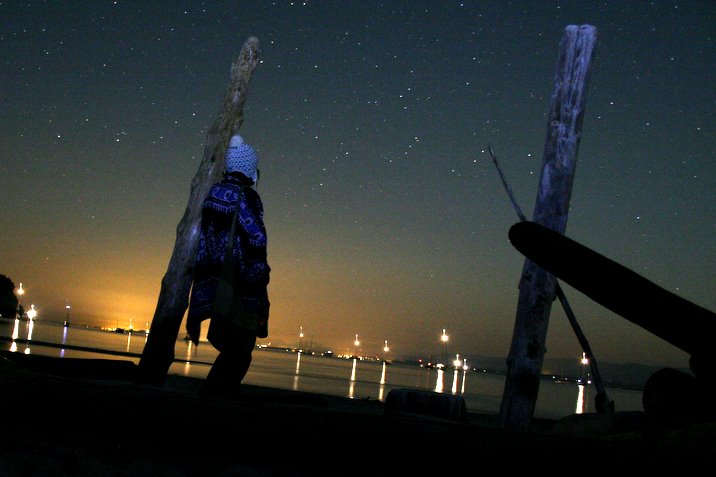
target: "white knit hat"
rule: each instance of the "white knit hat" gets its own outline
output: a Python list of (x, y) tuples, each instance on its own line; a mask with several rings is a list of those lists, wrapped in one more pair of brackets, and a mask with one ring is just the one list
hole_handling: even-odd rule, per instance
[(257, 168), (258, 164), (258, 156), (253, 147), (246, 143), (240, 135), (234, 135), (231, 139), (226, 154), (226, 173), (235, 172), (241, 172), (255, 183), (258, 178)]

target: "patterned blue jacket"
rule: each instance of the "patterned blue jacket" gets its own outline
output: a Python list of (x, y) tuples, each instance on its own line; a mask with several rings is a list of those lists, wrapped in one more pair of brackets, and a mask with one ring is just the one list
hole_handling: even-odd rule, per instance
[(200, 234), (196, 255), (187, 321), (187, 330), (200, 325), (201, 321), (211, 318), (211, 310), (216, 292), (217, 279), (220, 275), (230, 233), (231, 223), (238, 205), (237, 222), (232, 257), (234, 276), (241, 289), (244, 305), (250, 309), (259, 312), (259, 319), (268, 321), (269, 305), (267, 289), (271, 269), (267, 261), (267, 237), (263, 217), (264, 211), (261, 199), (257, 191), (250, 187), (251, 182), (242, 175), (226, 175), (221, 182), (213, 185), (203, 204)]

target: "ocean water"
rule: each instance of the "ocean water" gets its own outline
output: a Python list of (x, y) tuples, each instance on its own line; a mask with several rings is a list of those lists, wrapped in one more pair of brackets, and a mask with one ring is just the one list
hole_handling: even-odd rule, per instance
[[(302, 353), (281, 349), (257, 348), (253, 355), (253, 362), (244, 382), (253, 385), (340, 396), (355, 399), (369, 399), (384, 401), (391, 389), (406, 388), (427, 390), (463, 396), (469, 412), (498, 414), (504, 385), (504, 375), (469, 369), (440, 370), (423, 368), (417, 364), (397, 362), (388, 364), (378, 361), (347, 359)], [(117, 332), (81, 327), (65, 327), (60, 324), (0, 319), (0, 348), (21, 353), (70, 358), (88, 358), (121, 359), (138, 362), (147, 339), (146, 332)], [(542, 379), (534, 417), (554, 419), (581, 412), (594, 412), (594, 386), (570, 382)], [(175, 348), (175, 361), (169, 370), (170, 374), (199, 378), (205, 378), (217, 354), (210, 344), (202, 342), (198, 347), (183, 339), (178, 339)], [(607, 388), (606, 392), (618, 411), (642, 411), (641, 391), (612, 388)]]

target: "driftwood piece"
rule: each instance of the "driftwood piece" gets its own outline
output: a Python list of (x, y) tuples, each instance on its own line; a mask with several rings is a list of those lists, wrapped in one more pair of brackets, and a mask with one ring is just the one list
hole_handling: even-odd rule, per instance
[(190, 197), (184, 214), (177, 228), (176, 241), (167, 271), (162, 280), (158, 302), (144, 349), (139, 364), (136, 382), (162, 386), (175, 355), (175, 346), (181, 323), (188, 306), (194, 263), (200, 228), (202, 204), (213, 183), (221, 179), (224, 169), (224, 155), (231, 137), (243, 124), (243, 109), (247, 96), (249, 84), (258, 62), (259, 40), (250, 36), (244, 44), (238, 57), (231, 66), (230, 83), (225, 94), (220, 112), (207, 134), (202, 161), (191, 183)]
[[(568, 300), (558, 281), (555, 284), (555, 292), (561, 303), (564, 311), (573, 330), (588, 361), (594, 380), (597, 393), (595, 400), (595, 406), (598, 412), (603, 413), (613, 411), (613, 401), (609, 401), (604, 384), (601, 378), (601, 374), (598, 367), (596, 358), (593, 353), (590, 345), (579, 324)], [(489, 153), (493, 162), (497, 169), (502, 183), (520, 220), (524, 222), (528, 220), (518, 203), (511, 188), (508, 183), (496, 157), (491, 148), (488, 146)]]
[[(533, 220), (561, 233), (565, 232), (581, 133), (593, 50), (596, 43), (596, 28), (589, 25), (569, 25), (564, 30), (554, 79), (555, 83), (548, 118), (548, 126), (541, 173)], [(538, 395), (541, 370), (546, 349), (545, 345), (551, 306), (555, 298), (556, 281), (553, 276), (530, 261), (526, 259), (519, 286), (519, 297), (512, 342), (507, 361), (507, 372), (500, 410), (500, 426), (508, 430), (527, 431), (532, 419)]]

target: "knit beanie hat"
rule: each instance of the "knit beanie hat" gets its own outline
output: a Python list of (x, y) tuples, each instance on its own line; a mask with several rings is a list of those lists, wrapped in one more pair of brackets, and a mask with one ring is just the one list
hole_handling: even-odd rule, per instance
[(244, 142), (243, 138), (239, 135), (234, 135), (231, 139), (226, 154), (226, 172), (240, 172), (256, 183), (258, 176), (257, 172), (258, 160), (258, 156), (254, 149), (248, 144)]

